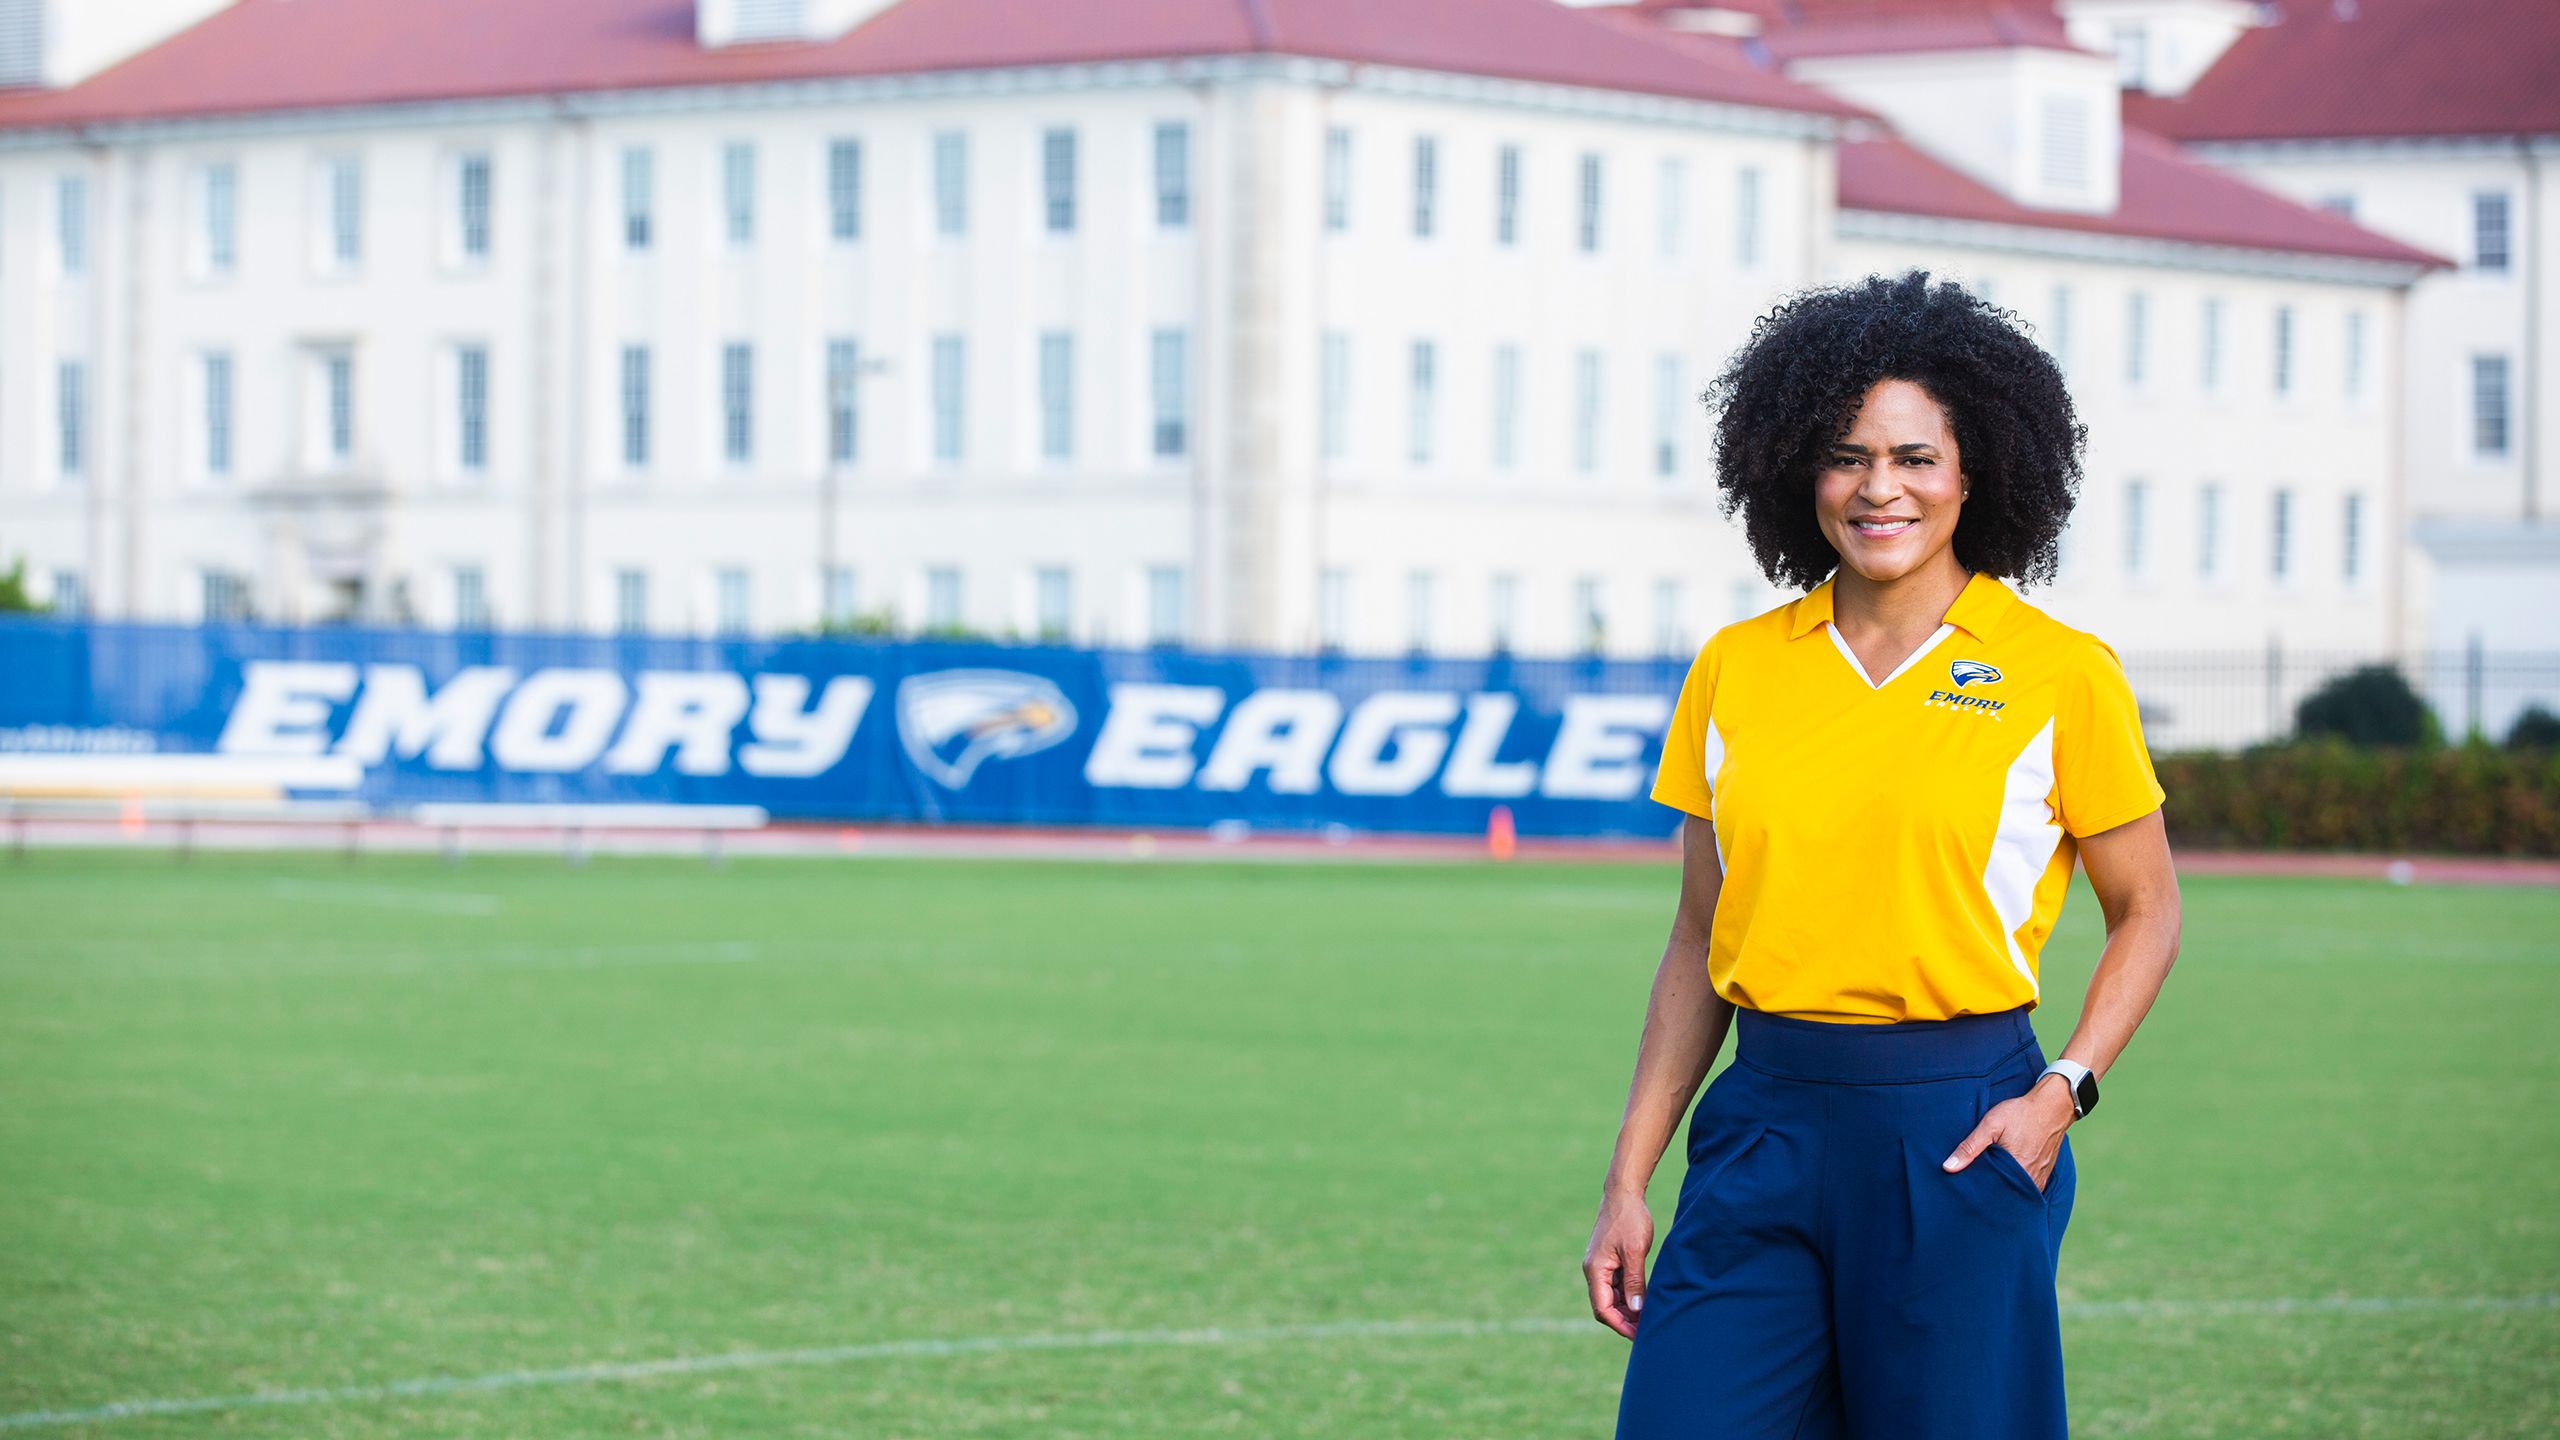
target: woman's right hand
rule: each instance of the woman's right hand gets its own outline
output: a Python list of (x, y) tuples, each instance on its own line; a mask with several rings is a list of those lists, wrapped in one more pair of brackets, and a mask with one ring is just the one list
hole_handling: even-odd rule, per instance
[(1645, 1265), (1653, 1237), (1652, 1222), (1642, 1192), (1604, 1194), (1583, 1264), (1594, 1318), (1627, 1339), (1633, 1339), (1645, 1287)]

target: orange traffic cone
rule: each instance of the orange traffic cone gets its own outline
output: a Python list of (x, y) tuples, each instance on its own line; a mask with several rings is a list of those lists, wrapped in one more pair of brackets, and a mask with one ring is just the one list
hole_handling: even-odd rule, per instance
[(1490, 812), (1486, 837), (1488, 852), (1495, 861), (1511, 860), (1516, 852), (1516, 831), (1512, 814), (1507, 806), (1495, 805)]

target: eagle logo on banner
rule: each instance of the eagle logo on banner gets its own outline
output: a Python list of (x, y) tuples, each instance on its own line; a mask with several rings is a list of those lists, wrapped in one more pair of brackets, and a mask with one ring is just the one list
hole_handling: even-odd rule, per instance
[(1074, 732), (1077, 712), (1056, 684), (1042, 677), (1013, 671), (971, 669), (933, 672), (909, 677), (899, 685), (896, 706), (897, 724), (903, 747), (914, 765), (948, 790), (964, 790), (981, 764), (990, 759), (1019, 758), (1055, 746)]

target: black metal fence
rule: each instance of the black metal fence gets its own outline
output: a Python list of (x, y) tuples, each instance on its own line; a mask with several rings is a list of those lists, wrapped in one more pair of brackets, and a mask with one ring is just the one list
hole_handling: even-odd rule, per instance
[(2535, 705), (2560, 713), (2560, 650), (2534, 652), (2485, 650), (2415, 651), (2395, 658), (2366, 652), (2291, 650), (2274, 644), (2254, 649), (2120, 652), (2143, 713), (2146, 737), (2154, 751), (2236, 747), (2292, 734), (2299, 702), (2335, 677), (2368, 665), (2388, 665), (2399, 671), (2433, 712), (2449, 741), (2477, 734), (2492, 741), (2504, 741), (2522, 712)]

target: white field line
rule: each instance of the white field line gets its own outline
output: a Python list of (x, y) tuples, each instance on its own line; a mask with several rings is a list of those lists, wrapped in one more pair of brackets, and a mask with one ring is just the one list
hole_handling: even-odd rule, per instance
[[(758, 942), (733, 940), (611, 943), (587, 945), (501, 944), (460, 945), (436, 950), (350, 951), (343, 958), (314, 962), (273, 946), (247, 947), (199, 946), (192, 953), (205, 957), (188, 964), (172, 964), (151, 956), (163, 947), (157, 942), (134, 942), (125, 948), (146, 953), (139, 962), (111, 953), (84, 975), (99, 982), (178, 980), (214, 982), (292, 978), (345, 978), (436, 973), (498, 973), (529, 970), (602, 970), (635, 967), (746, 964), (768, 959), (768, 947)], [(36, 974), (36, 967), (0, 961), (0, 974)]]
[[(44, 1428), (131, 1418), (250, 1408), (335, 1404), (790, 1367), (828, 1366), (880, 1359), (938, 1358), (1024, 1351), (1230, 1345), (1343, 1338), (1399, 1338), (1507, 1334), (1600, 1334), (1600, 1326), (1590, 1318), (1530, 1317), (1505, 1321), (1369, 1320), (1247, 1327), (1092, 1331), (908, 1340), (782, 1350), (756, 1350), (455, 1377), (428, 1377), (379, 1384), (273, 1390), (240, 1395), (134, 1400), (91, 1407), (0, 1415), (0, 1430)], [(2065, 1319), (2508, 1311), (2560, 1308), (2560, 1293), (2518, 1296), (2331, 1298), (2204, 1301), (2145, 1300), (2078, 1302), (2061, 1306)]]
[(376, 884), (281, 879), (273, 882), (269, 893), (275, 898), (303, 902), (344, 904), (477, 917), (495, 916), (501, 908), (500, 898), (494, 894), (418, 889)]

